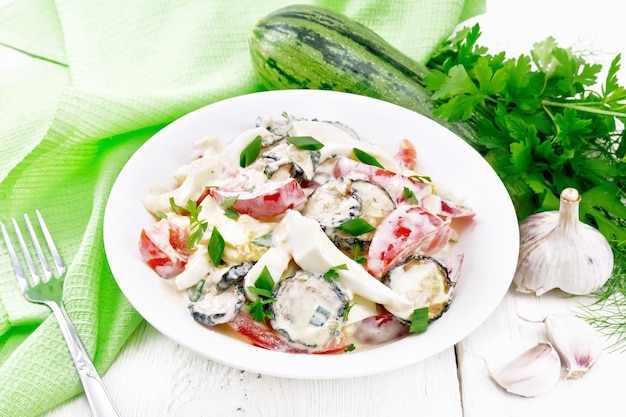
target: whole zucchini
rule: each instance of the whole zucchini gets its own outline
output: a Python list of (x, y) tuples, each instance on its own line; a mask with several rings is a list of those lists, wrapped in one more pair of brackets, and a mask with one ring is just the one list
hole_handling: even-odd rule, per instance
[(253, 67), (267, 89), (318, 89), (348, 92), (377, 98), (403, 106), (438, 122), (456, 133), (471, 144), (475, 144), (476, 133), (473, 128), (462, 122), (451, 122), (434, 116), (430, 93), (421, 82), (429, 70), (423, 65), (404, 54), (370, 29), (346, 16), (318, 6), (302, 5), (292, 5), (277, 10), (263, 18), (253, 28), (249, 43)]

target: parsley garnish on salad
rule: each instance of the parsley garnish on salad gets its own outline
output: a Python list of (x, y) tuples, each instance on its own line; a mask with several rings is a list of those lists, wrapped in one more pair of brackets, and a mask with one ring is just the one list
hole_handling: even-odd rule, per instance
[(237, 200), (239, 198), (239, 194), (234, 196), (230, 197), (223, 201), (220, 205), (224, 210), (224, 215), (229, 218), (235, 220), (239, 219), (240, 215), (241, 214), (231, 207)]
[(339, 278), (339, 271), (342, 270), (347, 270), (348, 268), (346, 264), (342, 264), (330, 268), (327, 272), (324, 273), (323, 278), (327, 281), (331, 281), (335, 279)]
[(209, 242), (208, 249), (209, 257), (216, 268), (220, 265), (225, 247), (225, 242), (223, 237), (214, 225)]
[(412, 190), (411, 191), (408, 187), (404, 187), (403, 192), (404, 197), (406, 198), (408, 202), (415, 205), (419, 204), (418, 200), (414, 194)]
[(248, 290), (258, 296), (258, 298), (254, 302), (250, 304), (250, 313), (254, 320), (258, 322), (264, 322), (268, 318), (273, 318), (267, 307), (268, 305), (276, 301), (272, 293), (275, 283), (275, 282), (266, 266), (265, 266), (255, 282), (254, 286), (248, 286)]
[(208, 227), (208, 223), (198, 217), (201, 211), (201, 207), (197, 205), (195, 201), (189, 199), (185, 207), (178, 206), (175, 202), (173, 197), (170, 197), (169, 201), (172, 212), (189, 216), (190, 228), (190, 232), (187, 244), (188, 248), (193, 248), (202, 238)]

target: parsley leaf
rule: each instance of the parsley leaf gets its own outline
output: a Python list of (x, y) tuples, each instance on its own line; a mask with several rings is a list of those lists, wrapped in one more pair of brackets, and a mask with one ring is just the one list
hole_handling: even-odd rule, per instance
[(272, 318), (272, 315), (268, 308), (270, 304), (276, 301), (272, 294), (275, 283), (266, 265), (264, 266), (259, 276), (256, 280), (253, 286), (248, 286), (247, 289), (259, 297), (254, 302), (249, 305), (250, 309), (250, 313), (254, 320), (258, 322), (264, 322), (268, 318)]
[(343, 270), (347, 270), (348, 268), (346, 264), (342, 264), (330, 268), (328, 271), (323, 274), (323, 278), (327, 281), (331, 281), (335, 279), (339, 278), (339, 272), (337, 271)]
[(209, 241), (208, 248), (209, 257), (216, 268), (220, 265), (225, 247), (225, 242), (223, 237), (215, 226), (214, 226), (212, 230), (211, 236)]

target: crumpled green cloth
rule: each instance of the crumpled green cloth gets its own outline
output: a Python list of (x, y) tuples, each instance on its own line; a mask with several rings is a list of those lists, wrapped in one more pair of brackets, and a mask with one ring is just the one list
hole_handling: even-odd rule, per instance
[[(217, 0), (13, 0), (0, 6), (0, 44), (33, 56), (29, 63), (0, 73), (0, 220), (5, 224), (37, 208), (42, 212), (69, 268), (65, 288), (65, 306), (98, 370), (104, 374), (142, 319), (118, 289), (106, 260), (102, 239), (103, 217), (109, 191), (120, 169), (136, 149), (166, 124), (191, 111), (221, 99), (262, 89), (249, 60), (247, 40), (256, 21), (270, 12), (291, 2), (282, 0), (238, 0), (227, 3)], [(0, 243), (0, 416), (37, 416), (83, 391), (56, 321), (46, 307), (25, 302), (18, 288), (5, 245)], [(325, 6), (361, 21), (410, 56), (421, 61), (465, 19), (485, 11), (484, 0), (321, 0), (304, 2)]]

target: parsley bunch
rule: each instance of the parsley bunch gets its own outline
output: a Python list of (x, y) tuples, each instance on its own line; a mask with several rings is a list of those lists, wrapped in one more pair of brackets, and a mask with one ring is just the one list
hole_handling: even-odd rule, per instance
[(585, 315), (591, 323), (606, 333), (617, 337), (616, 348), (626, 349), (626, 327), (624, 320), (626, 305), (626, 142), (626, 89), (618, 83), (617, 74), (620, 68), (620, 54), (613, 59), (600, 86), (598, 78), (603, 66), (589, 62), (569, 49), (560, 47), (552, 37), (536, 44), (528, 55), (508, 59), (503, 51), (492, 56), (485, 47), (478, 44), (481, 29), (476, 25), (461, 31), (453, 38), (443, 43), (427, 64), (431, 71), (424, 81), (427, 88), (432, 91), (437, 116), (467, 123), (476, 133), (464, 139), (483, 155), (502, 179), (513, 201), (520, 222), (535, 212), (558, 209), (560, 192), (567, 187), (576, 188), (582, 195), (580, 206), (581, 220), (597, 228), (611, 244), (615, 257), (613, 276), (596, 295), (596, 303), (588, 308)]
[(626, 89), (618, 83), (616, 75), (620, 67), (620, 55), (614, 57), (601, 88), (595, 89), (602, 66), (586, 62), (584, 58), (558, 45), (552, 37), (535, 44), (529, 55), (507, 58), (503, 52), (491, 56), (486, 48), (477, 44), (481, 29), (476, 25), (461, 31), (437, 50), (428, 64), (431, 71), (424, 81), (427, 88), (432, 91), (436, 115), (454, 121), (463, 120), (477, 132), (470, 144), (483, 155), (502, 179), (513, 201), (520, 221), (538, 211), (558, 209), (560, 192), (567, 187), (577, 188), (582, 197), (580, 207), (581, 219), (597, 228), (615, 245), (626, 240), (626, 165), (626, 131), (622, 128), (626, 118)]

